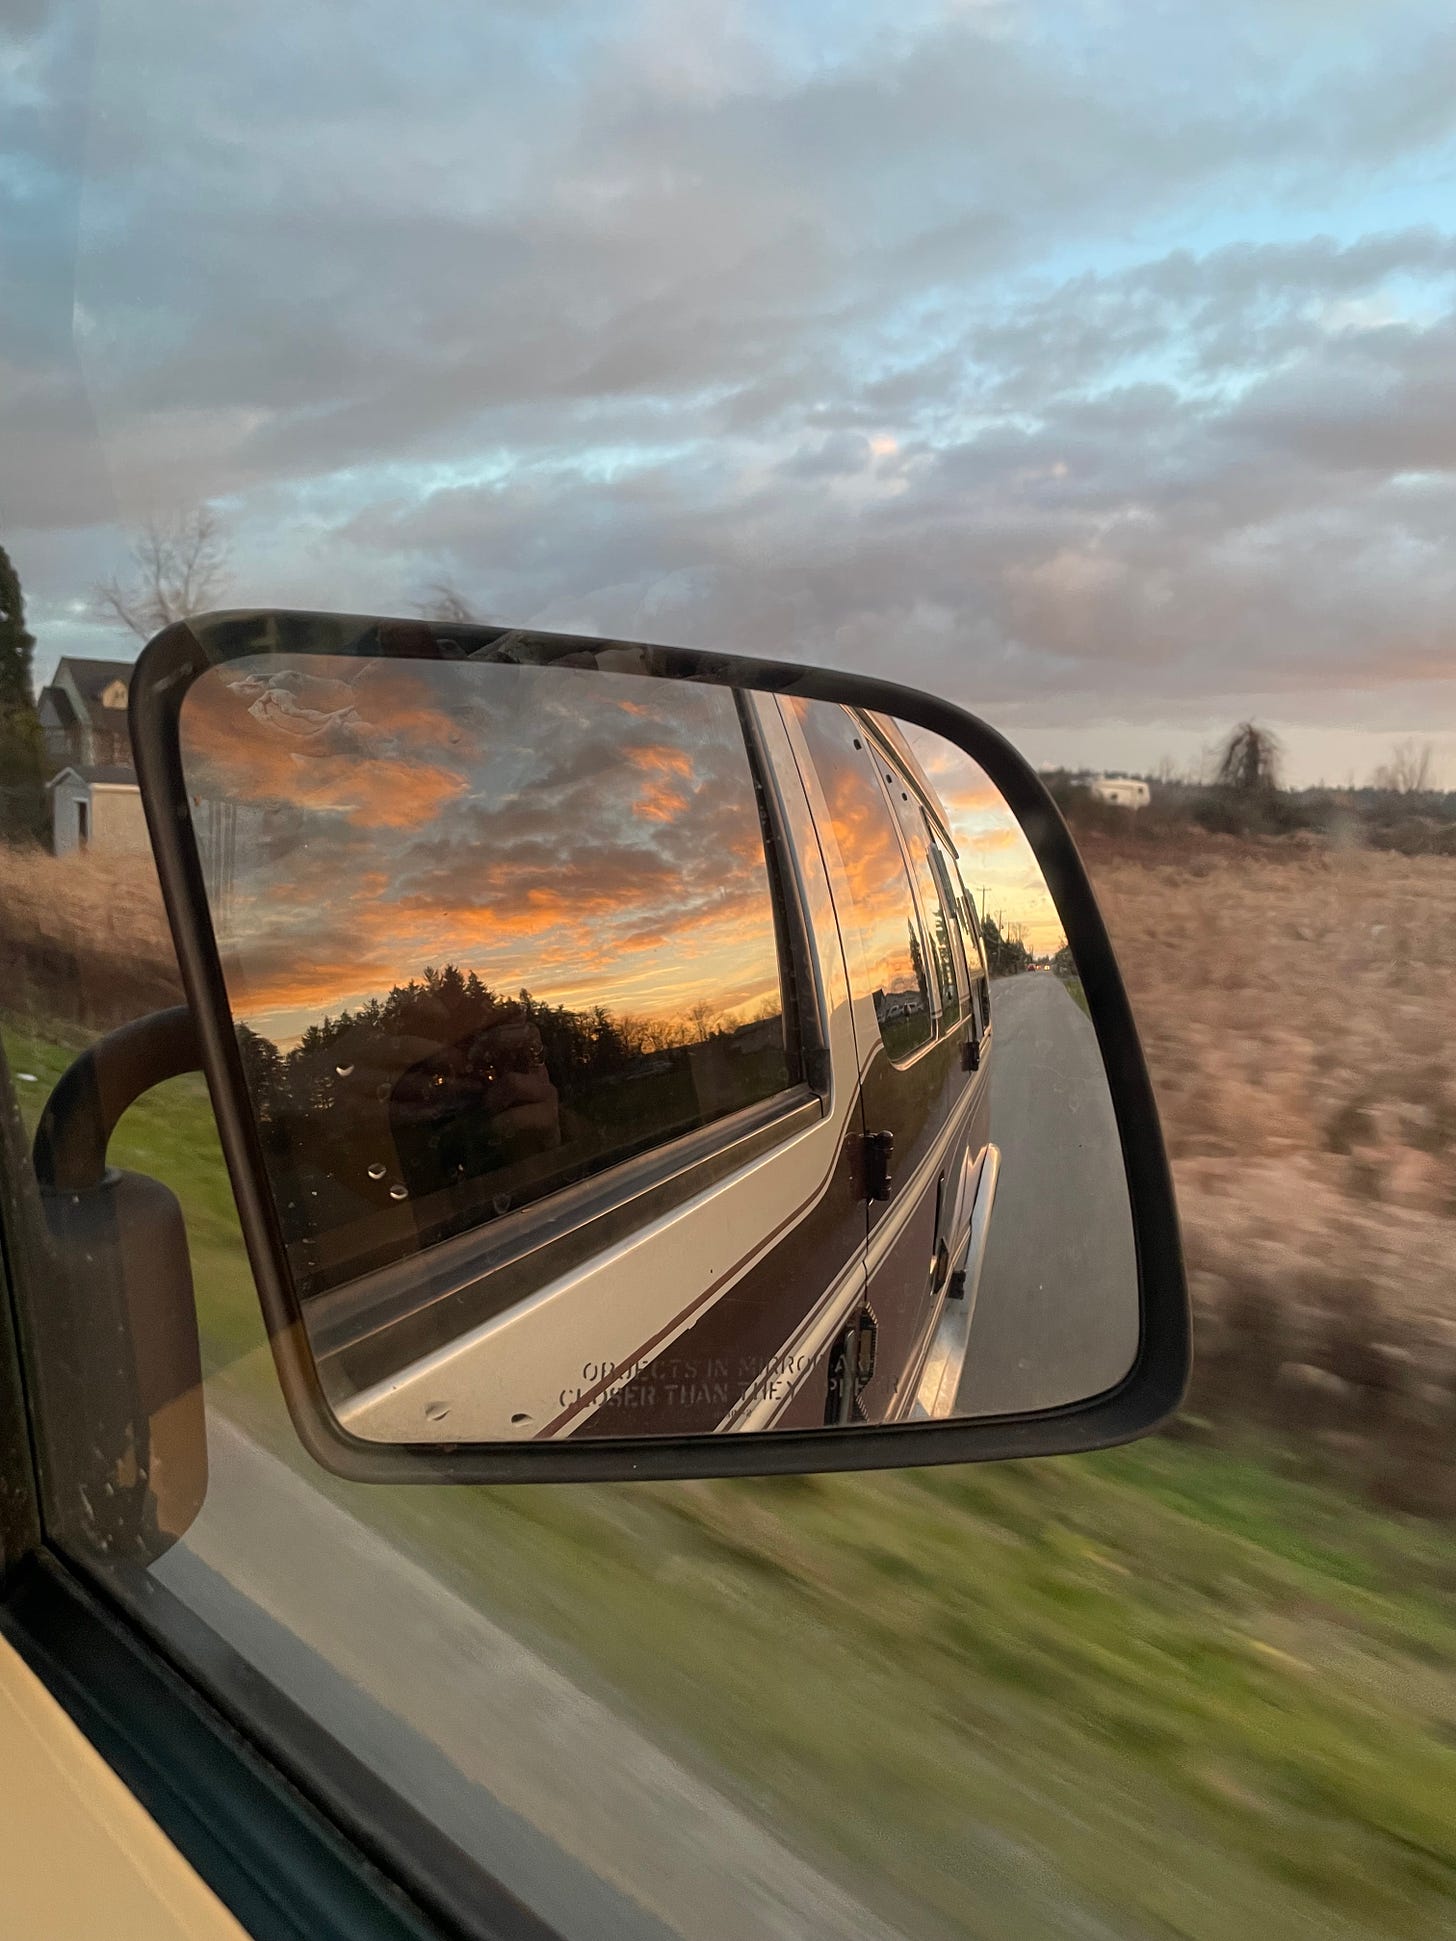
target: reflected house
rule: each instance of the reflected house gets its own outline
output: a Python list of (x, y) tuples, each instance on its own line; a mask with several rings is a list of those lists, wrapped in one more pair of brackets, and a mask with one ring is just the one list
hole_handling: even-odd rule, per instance
[(780, 1013), (776, 1012), (769, 1017), (737, 1026), (725, 1034), (733, 1051), (744, 1056), (775, 1051), (783, 1046), (783, 1021)]
[(609, 1090), (623, 1086), (637, 1083), (640, 1079), (658, 1076), (673, 1070), (674, 1054), (669, 1049), (660, 1052), (643, 1054), (631, 1069), (603, 1074), (596, 1081), (598, 1088)]

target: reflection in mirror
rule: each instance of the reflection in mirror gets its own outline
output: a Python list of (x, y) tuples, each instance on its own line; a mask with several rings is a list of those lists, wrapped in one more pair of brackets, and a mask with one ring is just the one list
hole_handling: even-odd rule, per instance
[(1018, 1411), (1080, 1400), (1116, 1384), (1138, 1349), (1138, 1299), (1126, 1182), (1100, 1055), (1055, 905), (1017, 822), (984, 773), (952, 744), (840, 706), (572, 665), (263, 654), (211, 668), (189, 690), (180, 715), (183, 774), (259, 1157), (271, 1193), (278, 1241), (326, 1394), (344, 1426), (368, 1440), (423, 1442), (761, 1431)]

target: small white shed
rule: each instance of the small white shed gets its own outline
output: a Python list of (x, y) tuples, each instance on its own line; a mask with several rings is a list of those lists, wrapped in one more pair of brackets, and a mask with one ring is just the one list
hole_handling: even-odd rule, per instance
[(92, 848), (109, 853), (146, 852), (150, 846), (135, 772), (127, 765), (115, 765), (65, 767), (51, 781), (53, 848), (57, 856), (79, 848)]

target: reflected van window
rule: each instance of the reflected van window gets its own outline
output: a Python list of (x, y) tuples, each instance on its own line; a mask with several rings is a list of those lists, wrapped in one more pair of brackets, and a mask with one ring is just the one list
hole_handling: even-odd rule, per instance
[(892, 1059), (902, 1062), (930, 1040), (934, 1032), (926, 948), (894, 818), (881, 786), (863, 733), (844, 710), (790, 700), (787, 704), (802, 733), (827, 806), (830, 834), (838, 846), (852, 900), (851, 916), (856, 930), (866, 987), (871, 990), (885, 1048)]
[(311, 1294), (521, 1207), (785, 1090), (798, 1075), (781, 992), (774, 898), (742, 715), (730, 691), (502, 664), (490, 670), (439, 662), (362, 664), (320, 656), (303, 665), (240, 661), (202, 676), (182, 709), (182, 760), (254, 1113), (295, 1271)]

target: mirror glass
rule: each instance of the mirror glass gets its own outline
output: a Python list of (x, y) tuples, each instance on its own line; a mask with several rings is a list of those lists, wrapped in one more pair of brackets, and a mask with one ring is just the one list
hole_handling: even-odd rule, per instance
[(1017, 821), (982, 769), (948, 741), (844, 706), (628, 671), (500, 658), (406, 659), (269, 653), (213, 666), (186, 693), (179, 732), (187, 800), (238, 1049), (238, 1076), (275, 1215), (276, 1246), (332, 1408), (364, 1439), (411, 1443), (761, 1431), (1003, 1413), (1080, 1401), (1118, 1383), (1138, 1349), (1138, 1292), (1127, 1183), (1100, 1054), (1057, 908)]

